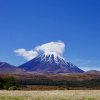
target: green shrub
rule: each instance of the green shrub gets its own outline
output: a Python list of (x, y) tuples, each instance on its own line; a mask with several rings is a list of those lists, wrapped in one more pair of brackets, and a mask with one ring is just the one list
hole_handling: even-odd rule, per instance
[(16, 86), (12, 86), (7, 89), (9, 90), (17, 90), (17, 87)]

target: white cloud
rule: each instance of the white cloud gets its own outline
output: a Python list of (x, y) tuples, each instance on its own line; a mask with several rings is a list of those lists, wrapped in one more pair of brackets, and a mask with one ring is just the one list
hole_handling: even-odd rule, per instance
[(41, 51), (47, 54), (55, 54), (59, 56), (62, 56), (64, 52), (65, 48), (65, 44), (63, 42), (59, 41), (57, 42), (52, 42), (41, 45), (36, 47), (35, 50), (39, 52), (40, 51)]
[(21, 56), (25, 58), (23, 59), (30, 60), (34, 58), (38, 55), (40, 54), (38, 53), (42, 53), (40, 52), (47, 54), (54, 54), (59, 56), (63, 56), (64, 50), (65, 50), (65, 46), (64, 42), (59, 41), (57, 42), (51, 42), (47, 43), (37, 46), (32, 50), (26, 51), (28, 50), (22, 49), (18, 49), (14, 51), (14, 52), (18, 54), (18, 56)]
[(24, 49), (17, 49), (19, 50), (15, 50), (13, 51), (19, 55), (17, 56), (21, 56), (25, 58), (23, 59), (30, 60), (38, 55), (38, 53), (37, 52), (32, 50), (28, 51), (27, 51)]

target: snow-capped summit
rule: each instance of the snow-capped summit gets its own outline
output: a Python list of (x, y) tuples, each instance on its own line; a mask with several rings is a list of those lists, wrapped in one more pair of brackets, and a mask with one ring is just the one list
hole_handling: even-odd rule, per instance
[(41, 58), (41, 61), (49, 62), (53, 62), (58, 63), (59, 62), (58, 59), (62, 59), (61, 60), (63, 59), (64, 61), (64, 58), (60, 56), (55, 53), (50, 53), (52, 52), (48, 53), (45, 53), (41, 54), (35, 58)]
[(38, 55), (38, 56), (30, 61), (29, 61), (26, 63), (18, 67), (20, 68), (30, 72), (37, 73), (51, 73), (55, 74), (60, 73), (81, 73), (84, 71), (78, 68), (78, 67), (74, 65), (69, 62), (67, 62), (64, 58), (60, 56), (55, 53), (45, 53)]

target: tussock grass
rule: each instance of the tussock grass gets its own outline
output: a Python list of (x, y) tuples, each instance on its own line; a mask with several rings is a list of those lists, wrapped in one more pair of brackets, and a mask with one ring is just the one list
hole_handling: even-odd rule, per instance
[(53, 91), (55, 90), (51, 91), (9, 91), (3, 90), (5, 91), (0, 91), (0, 100), (100, 100), (100, 90), (57, 90)]

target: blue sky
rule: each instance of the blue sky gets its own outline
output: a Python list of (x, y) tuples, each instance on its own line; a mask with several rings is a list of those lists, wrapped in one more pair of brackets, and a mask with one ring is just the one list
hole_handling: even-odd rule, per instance
[(70, 61), (77, 65), (81, 68), (88, 70), (89, 69), (100, 69), (100, 45), (99, 47), (100, 41), (100, 1), (98, 0), (0, 0), (0, 61), (4, 61), (10, 63), (10, 64), (19, 65), (27, 61), (22, 58), (17, 56), (13, 51), (19, 48), (25, 48), (26, 50), (30, 50), (38, 45), (46, 43), (53, 41), (57, 41), (59, 40), (63, 41), (66, 45), (66, 50), (64, 56)]

